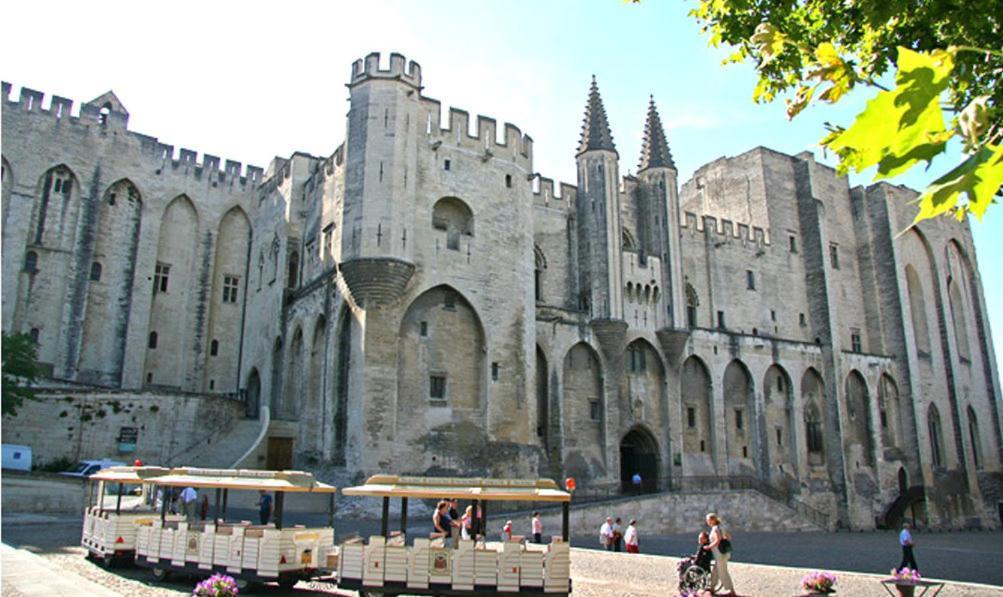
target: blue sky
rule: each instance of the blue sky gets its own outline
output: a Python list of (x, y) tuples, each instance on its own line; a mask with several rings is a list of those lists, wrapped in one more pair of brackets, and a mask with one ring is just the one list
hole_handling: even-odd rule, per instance
[[(81, 101), (113, 88), (131, 113), (130, 127), (169, 143), (265, 167), (271, 158), (298, 150), (328, 156), (344, 136), (347, 91), (344, 87), (352, 61), (372, 51), (397, 51), (422, 64), (426, 95), (453, 106), (515, 124), (534, 138), (535, 168), (544, 175), (574, 184), (574, 158), (590, 76), (596, 74), (624, 170), (636, 168), (649, 93), (655, 96), (682, 182), (699, 166), (723, 155), (736, 155), (760, 144), (787, 153), (816, 150), (825, 120), (849, 125), (870, 94), (859, 90), (835, 108), (817, 105), (788, 123), (782, 102), (764, 106), (751, 103), (756, 74), (748, 65), (720, 66), (726, 50), (709, 48), (696, 23), (685, 14), (696, 2), (652, 0), (633, 6), (616, 0), (471, 2), (426, 0), (421, 2), (203, 3), (175, 1), (168, 5), (112, 1), (84, 8), (79, 2), (14, 3), (4, 7), (5, 31), (0, 38), (1, 76), (17, 88), (21, 85)], [(984, 223), (972, 225), (997, 355), (1003, 354), (1003, 269), (989, 265), (1003, 254), (1003, 207), (995, 206)], [(925, 175), (920, 171), (893, 181), (918, 188), (952, 166), (946, 159)]]

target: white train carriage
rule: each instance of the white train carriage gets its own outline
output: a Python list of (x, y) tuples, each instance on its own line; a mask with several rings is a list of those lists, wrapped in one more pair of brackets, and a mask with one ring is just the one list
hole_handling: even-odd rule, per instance
[[(312, 474), (296, 471), (281, 471), (175, 468), (156, 472), (138, 471), (139, 476), (167, 495), (177, 488), (190, 488), (215, 494), (214, 513), (208, 520), (189, 520), (168, 514), (168, 499), (163, 500), (160, 514), (135, 521), (135, 564), (153, 569), (156, 579), (161, 580), (172, 572), (203, 576), (218, 572), (232, 575), (241, 584), (273, 581), (288, 588), (300, 580), (319, 578), (330, 574), (337, 559), (337, 549), (334, 544), (333, 515), (335, 487), (315, 481)], [(283, 509), (287, 493), (328, 494), (329, 524), (321, 527), (283, 526)], [(227, 521), (227, 501), (231, 490), (274, 492), (274, 521), (264, 525), (253, 524), (249, 521)]]
[[(501, 593), (567, 595), (571, 594), (569, 536), (569, 511), (571, 495), (561, 490), (552, 480), (517, 480), (402, 477), (387, 475), (372, 476), (364, 485), (342, 490), (345, 495), (383, 498), (381, 535), (371, 537), (367, 545), (357, 538), (342, 545), (338, 565), (338, 588), (360, 591), (360, 595), (487, 595)], [(512, 501), (561, 503), (563, 511), (561, 536), (552, 537), (549, 545), (525, 544), (521, 541), (488, 542), (480, 534), (475, 539), (452, 542), (438, 534), (413, 538), (410, 546), (406, 543), (408, 498), (433, 499), (453, 498), (471, 503), (478, 514), (477, 527), (486, 530), (488, 503), (492, 501)], [(389, 502), (391, 498), (401, 498), (401, 531), (389, 533)]]
[[(81, 545), (87, 549), (89, 556), (105, 564), (115, 561), (132, 561), (136, 548), (138, 523), (150, 522), (158, 516), (152, 500), (151, 485), (136, 472), (142, 468), (147, 470), (147, 474), (164, 474), (169, 470), (157, 467), (110, 467), (102, 470), (88, 478), (87, 505), (84, 512)], [(175, 521), (183, 518), (171, 514), (169, 519)]]

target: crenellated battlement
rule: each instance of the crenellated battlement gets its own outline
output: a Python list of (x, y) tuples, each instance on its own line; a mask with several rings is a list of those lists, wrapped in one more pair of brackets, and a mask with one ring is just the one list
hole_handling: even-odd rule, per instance
[(726, 240), (736, 239), (742, 241), (743, 244), (750, 243), (767, 246), (771, 245), (770, 231), (757, 226), (751, 226), (745, 223), (736, 223), (729, 219), (706, 215), (699, 216), (692, 212), (685, 212), (683, 220), (680, 224), (681, 228), (689, 230), (691, 234), (699, 233), (714, 234)]
[(413, 60), (408, 62), (404, 56), (398, 53), (391, 53), (389, 57), (389, 69), (380, 69), (381, 54), (377, 52), (372, 52), (363, 59), (358, 59), (353, 63), (350, 76), (350, 87), (371, 79), (394, 79), (399, 80), (420, 90), (422, 86), (421, 81), (421, 66)]
[(558, 188), (560, 194), (555, 194), (555, 185), (553, 179), (536, 174), (533, 180), (533, 188), (534, 202), (536, 205), (553, 207), (558, 206), (568, 207), (573, 206), (578, 187), (564, 183), (559, 183)]
[(141, 154), (149, 166), (159, 174), (169, 167), (173, 171), (182, 171), (195, 177), (211, 179), (215, 176), (213, 182), (256, 186), (262, 181), (263, 169), (252, 165), (243, 166), (241, 162), (228, 159), (223, 160), (221, 169), (221, 158), (208, 154), (203, 154), (201, 162), (197, 151), (182, 147), (176, 154), (173, 145), (162, 143), (155, 137), (131, 131), (127, 128), (129, 114), (123, 110), (118, 110), (90, 102), (80, 103), (79, 114), (73, 115), (74, 101), (57, 95), (51, 96), (48, 106), (43, 105), (45, 93), (25, 87), (21, 88), (18, 99), (11, 100), (12, 84), (2, 81), (2, 100), (5, 110), (14, 110), (44, 117), (76, 127), (82, 127), (97, 134), (105, 134), (109, 131), (126, 133), (138, 142)]
[(473, 128), (471, 124), (470, 112), (453, 106), (449, 109), (446, 123), (442, 122), (442, 103), (433, 98), (421, 97), (422, 106), (425, 113), (425, 132), (437, 142), (448, 141), (462, 148), (481, 153), (485, 160), (495, 157), (510, 158), (525, 162), (527, 169), (531, 165), (533, 140), (529, 135), (523, 134), (519, 127), (510, 123), (503, 123), (503, 137), (498, 139), (498, 122), (493, 118), (482, 115), (477, 115)]

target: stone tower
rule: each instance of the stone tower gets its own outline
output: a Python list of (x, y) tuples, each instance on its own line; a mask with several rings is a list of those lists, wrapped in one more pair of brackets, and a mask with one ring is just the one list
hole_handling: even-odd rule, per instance
[(595, 78), (593, 78), (586, 107), (581, 139), (577, 155), (578, 188), (576, 216), (577, 221), (580, 306), (596, 320), (622, 319), (621, 225), (620, 214), (618, 156)]
[(412, 245), (407, 242), (408, 228), (414, 221), (417, 157), (417, 125), (421, 84), (421, 67), (412, 60), (405, 71), (406, 58), (396, 53), (390, 55), (389, 71), (379, 69), (379, 54), (373, 53), (353, 64), (350, 85), (350, 109), (348, 113), (343, 228), (341, 234), (341, 272), (356, 302), (367, 308), (384, 304), (398, 297), (413, 273)]
[(642, 260), (648, 255), (659, 257), (662, 267), (662, 282), (666, 292), (668, 312), (667, 327), (682, 328), (685, 324), (685, 315), (679, 242), (679, 213), (677, 172), (653, 97), (650, 101), (646, 119), (640, 159), (638, 167), (638, 201), (641, 214), (645, 217), (638, 227), (639, 240)]

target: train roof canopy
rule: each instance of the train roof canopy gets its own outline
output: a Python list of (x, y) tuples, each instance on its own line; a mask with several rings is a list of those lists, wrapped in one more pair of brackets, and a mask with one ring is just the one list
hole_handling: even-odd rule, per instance
[(182, 467), (169, 469), (161, 467), (113, 467), (98, 472), (90, 477), (92, 480), (131, 483), (152, 483), (156, 485), (201, 488), (216, 488), (242, 490), (262, 490), (288, 492), (335, 493), (336, 487), (317, 481), (311, 473), (299, 471), (275, 471), (240, 469), (209, 469), (189, 467)]
[(432, 499), (447, 498), (500, 501), (570, 502), (571, 496), (568, 492), (562, 491), (554, 480), (544, 479), (445, 478), (429, 477), (409, 477), (389, 475), (376, 475), (371, 477), (362, 485), (343, 489), (343, 494), (351, 496), (424, 498)]

